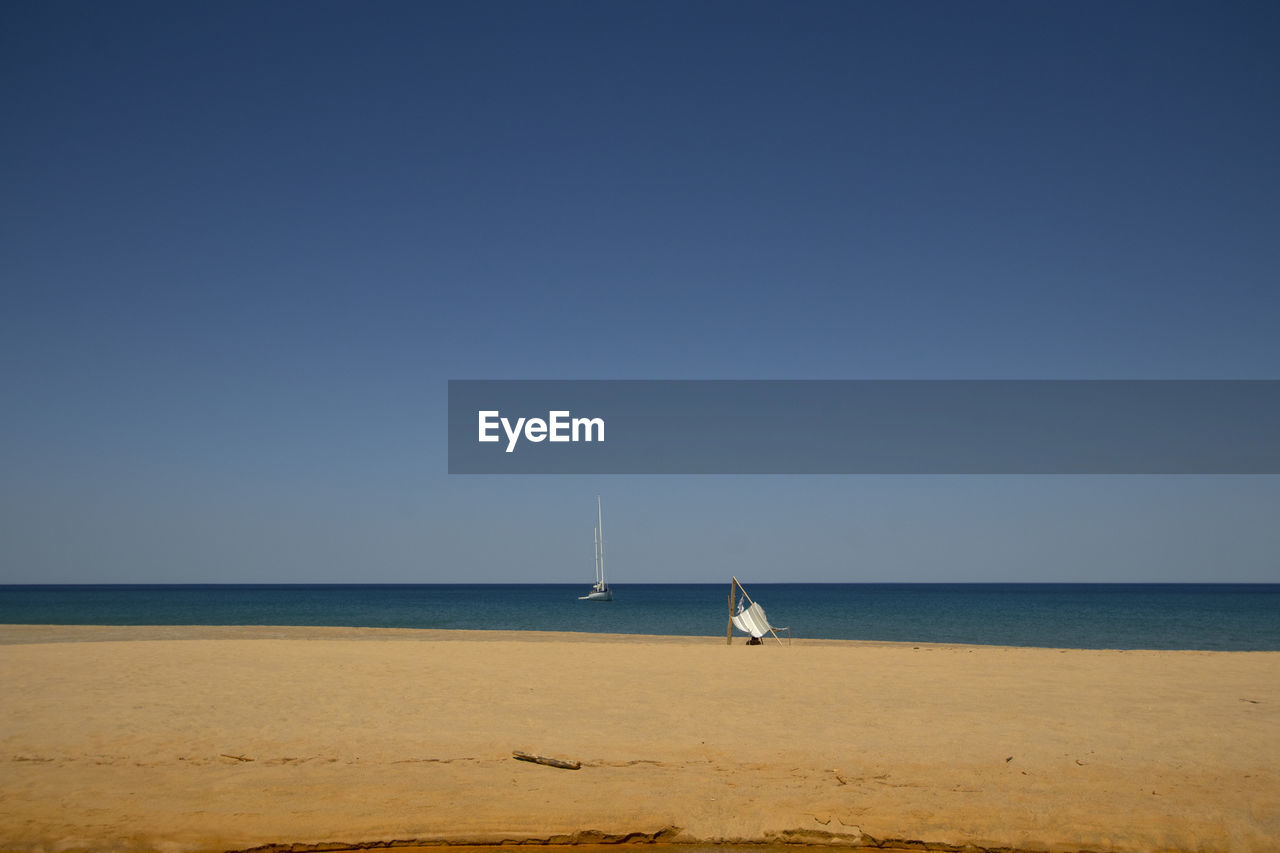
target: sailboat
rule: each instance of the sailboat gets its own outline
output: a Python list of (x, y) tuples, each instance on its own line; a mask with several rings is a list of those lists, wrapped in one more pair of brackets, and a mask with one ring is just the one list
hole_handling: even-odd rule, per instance
[(612, 593), (605, 579), (602, 515), (600, 496), (597, 494), (597, 524), (594, 529), (593, 536), (595, 547), (595, 582), (588, 594), (584, 596), (580, 596), (578, 600), (595, 601), (613, 601)]

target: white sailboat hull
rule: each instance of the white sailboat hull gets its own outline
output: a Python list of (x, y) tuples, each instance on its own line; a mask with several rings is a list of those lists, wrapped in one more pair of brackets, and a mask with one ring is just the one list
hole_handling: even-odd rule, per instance
[(604, 591), (594, 591), (585, 596), (581, 596), (578, 600), (595, 601), (613, 601), (612, 591), (606, 590)]

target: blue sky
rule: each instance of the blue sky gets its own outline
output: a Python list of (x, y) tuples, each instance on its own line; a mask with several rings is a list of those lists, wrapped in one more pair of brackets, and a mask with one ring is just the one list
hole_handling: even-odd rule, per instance
[(1280, 477), (451, 477), (445, 473), (445, 382), (451, 378), (1280, 378), (1280, 16), (1273, 4), (1085, 3), (17, 3), (0, 7), (0, 103), (9, 120), (0, 140), (0, 401), (0, 582), (589, 581), (594, 494), (603, 493), (615, 581), (861, 581), (1280, 581)]

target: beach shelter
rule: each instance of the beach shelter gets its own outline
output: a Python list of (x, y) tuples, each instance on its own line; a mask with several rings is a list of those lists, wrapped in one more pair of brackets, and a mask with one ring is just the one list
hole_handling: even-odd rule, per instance
[[(790, 629), (786, 626), (776, 628), (770, 624), (763, 608), (752, 600), (736, 577), (732, 577), (729, 598), (729, 623), (727, 627), (726, 638), (727, 645), (732, 643), (732, 631), (734, 627), (754, 638), (760, 639), (767, 633), (772, 634), (777, 641), (783, 643), (777, 632), (784, 631), (788, 634), (788, 645), (791, 639)], [(737, 592), (741, 592), (741, 599), (737, 598)]]

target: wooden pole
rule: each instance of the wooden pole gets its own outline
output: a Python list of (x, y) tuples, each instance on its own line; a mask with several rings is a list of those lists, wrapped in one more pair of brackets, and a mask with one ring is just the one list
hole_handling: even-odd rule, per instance
[(729, 617), (726, 634), (726, 644), (732, 644), (732, 618), (734, 614), (735, 598), (735, 592), (736, 578), (732, 578), (728, 599)]
[(530, 754), (519, 751), (512, 751), (513, 758), (520, 760), (563, 769), (576, 770), (581, 768), (581, 762), (574, 760), (565, 760)]

